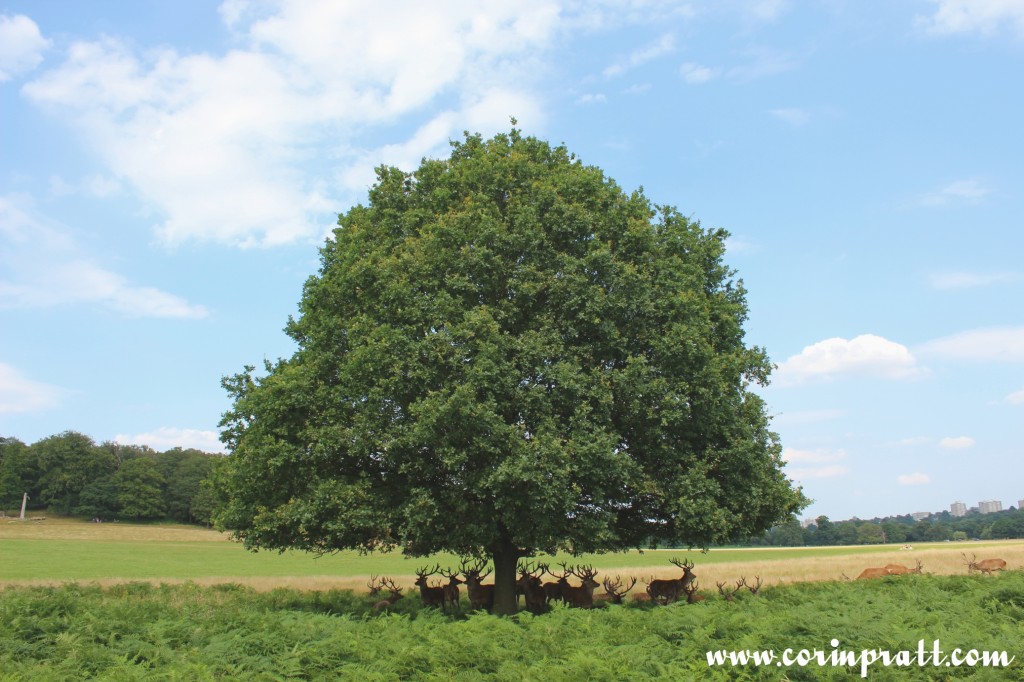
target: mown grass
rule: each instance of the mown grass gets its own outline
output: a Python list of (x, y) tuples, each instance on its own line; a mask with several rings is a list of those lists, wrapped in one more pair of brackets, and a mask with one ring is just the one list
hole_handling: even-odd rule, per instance
[(708, 667), (707, 650), (831, 649), (830, 640), (839, 639), (841, 650), (917, 650), (919, 640), (939, 640), (944, 652), (960, 649), (1004, 650), (1017, 659), (1009, 669), (871, 666), (871, 680), (1018, 680), (1024, 677), (1024, 572), (996, 576), (902, 576), (867, 582), (824, 582), (766, 588), (759, 597), (745, 593), (732, 603), (715, 597), (696, 605), (611, 607), (590, 611), (557, 608), (548, 614), (498, 618), (483, 614), (450, 617), (420, 607), (412, 595), (398, 602), (391, 614), (374, 614), (367, 596), (341, 590), (314, 592), (280, 589), (262, 593), (235, 584), (212, 587), (134, 583), (111, 586), (11, 587), (0, 592), (0, 680), (399, 680), (565, 680), (860, 680), (860, 669), (837, 667)]

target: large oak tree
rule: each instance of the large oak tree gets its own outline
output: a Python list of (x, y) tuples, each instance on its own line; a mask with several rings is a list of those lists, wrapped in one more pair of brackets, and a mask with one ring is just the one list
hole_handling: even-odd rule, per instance
[(705, 229), (669, 206), (655, 206), (639, 191), (627, 195), (598, 168), (584, 165), (566, 150), (513, 130), (490, 139), (468, 134), (447, 159), (425, 160), (414, 173), (383, 166), (365, 204), (349, 209), (321, 251), (321, 271), (306, 282), (298, 315), (285, 329), (299, 347), (291, 358), (224, 378), (235, 403), (221, 423), (231, 454), (218, 476), (222, 500), (215, 519), (252, 549), (383, 550), (397, 547), (416, 557), (444, 550), (494, 560), (497, 612), (514, 612), (513, 575), (518, 558), (537, 552), (617, 550), (669, 542), (701, 547), (764, 531), (807, 503), (783, 473), (778, 437), (770, 431), (764, 403), (748, 386), (767, 382), (771, 366), (764, 350), (744, 345), (745, 289), (723, 262), (726, 232)]

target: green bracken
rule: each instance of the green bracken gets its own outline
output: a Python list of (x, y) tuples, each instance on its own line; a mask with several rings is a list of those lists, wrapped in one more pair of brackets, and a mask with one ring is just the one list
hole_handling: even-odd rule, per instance
[(375, 612), (368, 597), (346, 591), (306, 592), (283, 590), (261, 593), (239, 586), (155, 585), (136, 583), (104, 588), (72, 584), (57, 588), (8, 588), (0, 593), (0, 680), (284, 680), (605, 680), (861, 680), (859, 666), (708, 666), (707, 651), (814, 649), (826, 652), (871, 649), (917, 652), (920, 640), (929, 652), (937, 639), (946, 654), (957, 648), (1004, 652), (1015, 659), (1008, 668), (870, 665), (869, 680), (1019, 680), (1024, 674), (1024, 572), (1012, 572), (999, 576), (905, 576), (866, 581), (803, 584), (763, 589), (758, 597), (745, 592), (730, 602), (713, 595), (700, 604), (659, 607), (632, 604), (585, 611), (556, 607), (550, 613), (500, 618), (484, 614), (445, 615), (422, 607), (411, 594), (386, 613)]

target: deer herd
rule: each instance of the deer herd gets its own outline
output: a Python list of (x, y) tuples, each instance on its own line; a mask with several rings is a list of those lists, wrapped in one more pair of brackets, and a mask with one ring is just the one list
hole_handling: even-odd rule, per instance
[[(618, 575), (605, 577), (601, 583), (596, 580), (598, 573), (591, 565), (568, 565), (563, 562), (558, 564), (561, 570), (554, 570), (546, 563), (527, 561), (519, 564), (516, 584), (517, 602), (521, 597), (525, 602), (525, 608), (532, 613), (543, 613), (555, 602), (578, 608), (591, 608), (604, 604), (622, 604), (627, 594), (634, 589), (638, 581), (636, 577), (624, 579)], [(470, 608), (474, 610), (493, 610), (495, 585), (482, 583), (492, 572), (485, 561), (468, 562), (463, 560), (457, 570), (443, 569), (438, 563), (432, 568), (424, 567), (416, 571), (415, 585), (425, 606), (453, 612), (462, 608), (460, 584), (465, 586)], [(704, 601), (707, 597), (698, 593), (699, 587), (692, 562), (671, 559), (670, 563), (682, 570), (682, 576), (674, 579), (642, 579), (646, 590), (632, 594), (631, 600), (638, 602), (644, 601), (663, 606), (679, 602), (690, 604)], [(367, 586), (376, 611), (386, 610), (404, 597), (403, 591), (392, 578), (372, 576)], [(922, 573), (922, 563), (918, 560), (914, 568), (892, 563), (879, 567), (866, 568), (857, 576), (857, 580)], [(724, 582), (717, 582), (719, 597), (731, 602), (745, 589), (754, 596), (758, 595), (763, 583), (759, 575), (751, 583), (743, 576), (730, 587)], [(1007, 561), (997, 558), (978, 561), (975, 554), (970, 558), (962, 554), (969, 573), (979, 572), (986, 575), (1006, 569)], [(448, 581), (439, 580), (431, 584), (428, 578), (436, 575)], [(578, 579), (579, 585), (570, 584), (570, 577)], [(595, 594), (596, 589), (602, 586), (603, 593)], [(544, 581), (545, 574), (553, 580)]]
[[(577, 608), (591, 608), (604, 604), (622, 604), (627, 594), (637, 586), (637, 577), (608, 576), (597, 582), (598, 573), (591, 565), (568, 565), (563, 562), (558, 564), (561, 570), (554, 570), (549, 564), (527, 561), (519, 564), (516, 585), (517, 601), (522, 598), (528, 611), (537, 614), (547, 610), (556, 602)], [(494, 601), (494, 584), (482, 584), (492, 571), (485, 562), (463, 561), (457, 570), (442, 569), (439, 564), (417, 570), (414, 584), (418, 589), (423, 605), (449, 612), (462, 609), (460, 585), (464, 585), (471, 610), (492, 610)], [(634, 593), (630, 599), (662, 605), (683, 601), (689, 604), (705, 601), (706, 597), (699, 594), (693, 562), (670, 559), (671, 563), (682, 570), (682, 576), (676, 579), (644, 579), (645, 591)], [(373, 609), (379, 611), (389, 608), (405, 595), (392, 578), (373, 576), (367, 584), (370, 595), (374, 600)], [(745, 587), (752, 595), (758, 595), (763, 582), (759, 575), (752, 584), (741, 576), (734, 589), (727, 590), (724, 583), (718, 583), (719, 593), (725, 600), (732, 601), (737, 593)], [(428, 579), (435, 574), (448, 581), (438, 580), (432, 584)], [(579, 585), (570, 583), (570, 577), (579, 580)], [(603, 587), (603, 593), (594, 594), (598, 587)], [(545, 574), (552, 579), (545, 582)]]

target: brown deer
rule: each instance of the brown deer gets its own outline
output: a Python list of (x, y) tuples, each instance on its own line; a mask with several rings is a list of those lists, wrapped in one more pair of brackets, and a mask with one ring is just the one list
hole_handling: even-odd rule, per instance
[(446, 600), (444, 588), (439, 586), (432, 586), (428, 585), (427, 577), (438, 573), (440, 569), (440, 565), (435, 565), (435, 567), (428, 572), (426, 567), (416, 571), (417, 579), (414, 584), (420, 588), (421, 598), (425, 607), (438, 607), (445, 611)]
[(746, 581), (745, 577), (741, 577), (740, 582), (749, 590), (751, 594), (755, 596), (759, 596), (759, 591), (762, 586), (763, 582), (762, 577), (755, 575), (755, 584), (751, 585)]
[(519, 566), (519, 578), (517, 582), (517, 588), (522, 590), (527, 610), (535, 614), (543, 612), (547, 603), (547, 596), (540, 577), (545, 571), (544, 565), (538, 563), (532, 567), (528, 561)]
[(1007, 561), (1000, 559), (987, 559), (980, 562), (976, 561), (976, 554), (973, 554), (971, 559), (967, 559), (966, 554), (961, 554), (967, 562), (969, 574), (977, 570), (987, 575), (993, 572), (1005, 570)]
[(382, 600), (376, 602), (373, 606), (374, 611), (380, 611), (393, 605), (404, 596), (400, 587), (396, 585), (392, 578), (382, 578), (378, 587), (377, 585), (377, 592), (383, 587), (387, 587), (389, 591), (389, 595)]
[(441, 576), (449, 579), (449, 583), (441, 586), (444, 592), (444, 599), (445, 605), (455, 609), (460, 608), (460, 590), (458, 586), (466, 582), (459, 579), (457, 571), (452, 571), (445, 569), (440, 571)]
[(690, 604), (705, 601), (706, 597), (702, 595), (698, 594), (699, 585), (698, 581), (694, 580), (688, 586), (683, 588), (683, 589), (687, 596), (687, 603)]
[(379, 579), (377, 575), (372, 575), (367, 585), (369, 589), (369, 597), (376, 597), (384, 586), (384, 579)]
[(671, 559), (670, 563), (683, 569), (683, 576), (679, 579), (671, 580), (661, 579), (651, 580), (646, 588), (652, 602), (664, 605), (678, 600), (680, 596), (696, 577), (692, 571), (694, 564), (687, 561), (681, 562), (677, 559)]
[(622, 604), (625, 595), (636, 585), (637, 579), (633, 577), (629, 585), (623, 589), (622, 580), (617, 574), (614, 579), (607, 577), (603, 580), (604, 594), (599, 596), (602, 600), (614, 604)]
[(887, 564), (885, 567), (888, 571), (890, 575), (919, 574), (922, 572), (922, 564), (919, 559), (916, 562), (916, 567), (912, 569), (900, 564)]
[(877, 567), (873, 568), (866, 568), (857, 576), (856, 580), (879, 578), (890, 575), (889, 570), (885, 567)]
[[(546, 603), (553, 601), (561, 601), (562, 597), (561, 579), (554, 581), (549, 581), (542, 584), (545, 594)], [(543, 571), (557, 578), (558, 576), (551, 572), (547, 564), (539, 564)]]
[(494, 585), (483, 585), (482, 580), (491, 574), (492, 569), (488, 569), (485, 573), (481, 573), (486, 566), (486, 561), (476, 563), (471, 567), (464, 560), (459, 568), (464, 576), (471, 607), (474, 610), (485, 609), (489, 611), (493, 609), (494, 599)]
[[(597, 573), (590, 565), (566, 568), (565, 564), (560, 564), (565, 571), (560, 584), (562, 584), (562, 598), (569, 606), (581, 608), (593, 608), (593, 592), (600, 585), (595, 579)], [(582, 584), (578, 586), (569, 585), (567, 579), (568, 575), (572, 575), (580, 579)]]
[(724, 598), (727, 601), (734, 601), (735, 595), (745, 586), (745, 582), (742, 579), (736, 582), (736, 587), (730, 591), (725, 590), (725, 582), (716, 582), (719, 592)]

